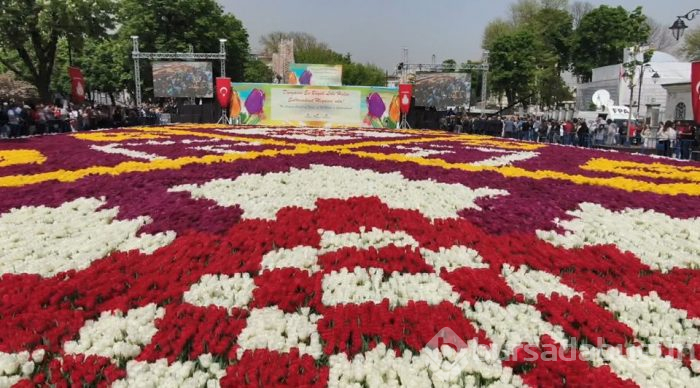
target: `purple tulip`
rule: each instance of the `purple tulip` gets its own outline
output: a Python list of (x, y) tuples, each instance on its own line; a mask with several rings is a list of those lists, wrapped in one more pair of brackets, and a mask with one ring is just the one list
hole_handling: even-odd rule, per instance
[(368, 113), (371, 117), (376, 118), (381, 118), (384, 113), (386, 109), (385, 103), (383, 101), (381, 97), (378, 93), (374, 92), (367, 97)]
[(299, 79), (299, 83), (302, 85), (310, 85), (311, 83), (312, 74), (309, 70), (305, 70)]
[(245, 102), (245, 106), (247, 110), (249, 115), (261, 114), (263, 111), (265, 98), (265, 94), (262, 90), (258, 89), (253, 89), (247, 98)]

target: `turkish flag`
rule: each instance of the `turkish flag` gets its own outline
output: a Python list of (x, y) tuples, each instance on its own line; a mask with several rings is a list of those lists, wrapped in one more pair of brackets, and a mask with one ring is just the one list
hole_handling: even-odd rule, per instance
[(412, 94), (412, 89), (413, 89), (411, 84), (399, 84), (399, 94), (401, 113), (408, 113), (410, 109)]
[(230, 78), (224, 77), (217, 77), (216, 79), (217, 99), (221, 107), (225, 109), (229, 104), (231, 96), (231, 82)]
[(71, 80), (72, 89), (71, 92), (73, 101), (78, 104), (82, 103), (85, 99), (85, 83), (83, 75), (81, 69), (76, 67), (68, 67), (68, 73)]
[(700, 62), (693, 62), (691, 69), (692, 101), (693, 115), (695, 123), (700, 123)]

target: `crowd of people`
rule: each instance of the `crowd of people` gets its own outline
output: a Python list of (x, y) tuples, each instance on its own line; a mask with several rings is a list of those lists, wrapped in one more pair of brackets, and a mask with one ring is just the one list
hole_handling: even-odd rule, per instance
[(148, 104), (140, 109), (108, 105), (100, 105), (84, 104), (78, 105), (57, 103), (49, 104), (18, 103), (11, 101), (1, 102), (0, 109), (0, 138), (13, 138), (32, 135), (51, 133), (73, 132), (106, 128), (112, 128), (137, 125), (158, 124), (160, 114), (172, 110), (170, 105), (158, 105)]
[(440, 121), (440, 128), (448, 131), (490, 135), (514, 139), (586, 147), (602, 147), (609, 146), (656, 149), (658, 155), (674, 157), (681, 159), (689, 159), (691, 151), (698, 146), (700, 133), (695, 126), (687, 123), (667, 121), (655, 128), (649, 125), (635, 122), (606, 120), (602, 118), (592, 121), (580, 119), (558, 120), (532, 116), (510, 116), (486, 118), (480, 117), (470, 117), (449, 111)]

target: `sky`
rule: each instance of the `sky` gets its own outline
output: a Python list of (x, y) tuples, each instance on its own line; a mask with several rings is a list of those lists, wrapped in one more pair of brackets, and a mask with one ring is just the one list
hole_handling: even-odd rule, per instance
[[(483, 31), (488, 22), (499, 17), (508, 17), (510, 0), (297, 0), (219, 0), (227, 12), (231, 12), (242, 21), (249, 34), (249, 42), (253, 53), (260, 52), (259, 37), (274, 31), (297, 31), (310, 33), (337, 52), (351, 54), (354, 61), (374, 63), (387, 70), (393, 70), (402, 59), (404, 48), (408, 49), (408, 63), (431, 63), (433, 53), (438, 63), (447, 58), (455, 59), (457, 63), (481, 59), (481, 40)], [(643, 7), (646, 14), (662, 24), (670, 26), (677, 17), (700, 5), (696, 0), (588, 0), (596, 6), (604, 4), (614, 6), (620, 5), (630, 10), (639, 5)], [(687, 23), (691, 27), (700, 27), (700, 16), (696, 20)]]

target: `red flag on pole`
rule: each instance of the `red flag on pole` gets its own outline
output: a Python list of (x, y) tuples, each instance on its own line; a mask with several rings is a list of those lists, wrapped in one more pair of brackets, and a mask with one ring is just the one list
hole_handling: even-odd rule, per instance
[(78, 104), (82, 103), (85, 99), (85, 83), (81, 69), (76, 67), (68, 67), (68, 73), (71, 80), (71, 84), (72, 88), (71, 93), (73, 101)]
[(691, 69), (691, 84), (693, 116), (695, 123), (700, 123), (700, 62), (693, 62)]
[(231, 82), (230, 78), (224, 77), (217, 77), (216, 80), (217, 95), (217, 99), (221, 107), (225, 109), (229, 104), (231, 96)]
[(408, 113), (410, 109), (412, 94), (412, 84), (399, 84), (399, 95), (401, 111), (403, 113)]

